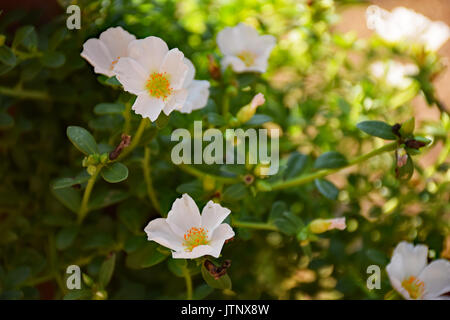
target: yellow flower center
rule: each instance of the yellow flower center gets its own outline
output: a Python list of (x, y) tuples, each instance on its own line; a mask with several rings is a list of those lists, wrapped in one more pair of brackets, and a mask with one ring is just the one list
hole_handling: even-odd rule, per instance
[(196, 247), (200, 245), (206, 245), (209, 243), (207, 239), (208, 239), (208, 231), (202, 228), (199, 228), (193, 227), (187, 231), (184, 235), (184, 241), (183, 245), (186, 249), (187, 251), (191, 251)]
[(425, 289), (425, 285), (423, 281), (420, 280), (413, 276), (410, 276), (410, 277), (403, 280), (402, 285), (404, 289), (408, 291), (409, 294), (412, 299), (416, 299), (420, 298), (423, 294)]
[(245, 51), (245, 50), (241, 52), (237, 57), (242, 60), (247, 67), (248, 67), (254, 64), (256, 56), (255, 55), (255, 54), (249, 51)]
[(170, 82), (166, 73), (159, 73), (155, 72), (150, 75), (150, 76), (146, 84), (146, 88), (151, 96), (157, 98), (157, 99), (161, 98), (165, 100), (172, 94), (173, 90), (170, 86)]
[(114, 60), (112, 62), (110, 66), (110, 70), (113, 70), (114, 67), (117, 62), (119, 61), (120, 57), (121, 56), (118, 57)]

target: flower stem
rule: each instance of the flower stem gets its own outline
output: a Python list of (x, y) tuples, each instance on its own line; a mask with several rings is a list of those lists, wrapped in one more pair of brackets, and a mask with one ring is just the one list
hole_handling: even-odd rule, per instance
[(334, 173), (341, 170), (363, 162), (373, 157), (389, 151), (395, 150), (397, 146), (397, 142), (392, 142), (372, 151), (368, 153), (355, 158), (348, 162), (345, 166), (338, 168), (320, 170), (316, 172), (285, 181), (275, 182), (277, 183), (272, 184), (270, 191), (275, 190), (280, 190), (305, 184), (314, 180), (319, 179)]
[(187, 267), (185, 268), (183, 268), (183, 273), (185, 278), (186, 284), (186, 299), (188, 300), (192, 300), (193, 298), (192, 279), (192, 278), (189, 271)]
[(154, 208), (159, 212), (160, 212), (160, 205), (153, 187), (151, 175), (150, 164), (150, 148), (146, 147), (145, 146), (144, 158), (142, 163), (147, 190), (148, 195), (151, 202)]
[(179, 168), (187, 173), (199, 178), (202, 179), (206, 178), (207, 176), (212, 178), (219, 182), (230, 184), (238, 183), (240, 180), (239, 178), (225, 177), (220, 176), (207, 173), (204, 172), (197, 169), (191, 165), (185, 164), (184, 165), (183, 163), (178, 165)]
[(130, 153), (136, 148), (140, 141), (140, 139), (146, 127), (148, 122), (148, 118), (142, 118), (137, 130), (133, 137), (132, 137), (130, 145), (126, 148), (121, 153), (116, 160), (117, 161), (118, 161), (126, 156)]
[(269, 223), (253, 222), (234, 220), (232, 220), (232, 224), (234, 227), (247, 228), (261, 230), (280, 231), (279, 230), (276, 226)]
[(80, 207), (78, 215), (78, 223), (81, 224), (86, 216), (89, 210), (88, 206), (89, 198), (96, 181), (96, 179), (102, 168), (102, 166), (98, 166), (94, 174), (89, 179), (85, 189)]
[(47, 92), (43, 91), (33, 90), (29, 90), (17, 88), (12, 88), (1, 86), (0, 87), (0, 94), (7, 96), (9, 96), (19, 98), (29, 99), (42, 100), (50, 100), (50, 97)]

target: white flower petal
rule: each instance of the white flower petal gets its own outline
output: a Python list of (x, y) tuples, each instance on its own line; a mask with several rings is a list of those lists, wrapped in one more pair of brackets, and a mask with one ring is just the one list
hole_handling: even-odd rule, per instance
[(269, 56), (276, 43), (276, 39), (274, 36), (270, 35), (261, 35), (263, 36), (258, 36), (258, 38), (253, 42), (255, 42), (253, 47), (251, 48), (253, 52), (257, 54), (257, 55), (261, 55), (265, 57), (267, 59)]
[(165, 103), (160, 99), (155, 98), (148, 95), (149, 94), (143, 93), (145, 94), (138, 95), (135, 102), (132, 107), (136, 114), (140, 114), (144, 118), (149, 118), (152, 122), (156, 120), (163, 109)]
[(209, 245), (202, 245), (195, 247), (191, 252), (187, 251), (178, 251), (172, 252), (172, 257), (175, 259), (193, 259), (198, 258), (205, 255), (209, 255), (212, 251), (212, 247)]
[(151, 36), (146, 38), (138, 40), (133, 41), (128, 45), (129, 56), (139, 62), (144, 68), (148, 74), (155, 72), (159, 72), (160, 66), (162, 65), (163, 61), (169, 50), (167, 44), (161, 39), (157, 37)]
[(421, 42), (426, 43), (429, 50), (436, 51), (449, 39), (450, 35), (450, 29), (442, 20), (437, 22), (431, 23), (424, 33), (422, 34), (421, 38)]
[[(231, 211), (227, 208), (222, 207), (221, 205), (213, 202), (214, 201), (209, 201), (202, 210), (202, 214), (201, 218), (202, 222), (202, 227), (208, 231), (209, 238), (211, 239), (214, 233), (215, 234), (214, 230), (219, 226), (230, 213)], [(218, 235), (221, 235), (220, 230)]]
[(99, 38), (106, 46), (108, 48), (113, 60), (115, 60), (120, 57), (128, 56), (128, 46), (130, 42), (136, 39), (136, 37), (125, 30), (121, 26), (117, 27), (110, 28), (105, 31), (101, 33)]
[(183, 239), (174, 233), (164, 218), (159, 218), (151, 221), (149, 223), (144, 230), (147, 234), (149, 241), (155, 241), (161, 245), (173, 250), (183, 250), (182, 243)]
[(175, 48), (170, 50), (166, 55), (160, 69), (160, 72), (166, 72), (169, 76), (170, 85), (172, 89), (177, 90), (181, 89), (185, 80), (188, 71), (188, 67), (184, 61), (184, 56), (182, 52)]
[(188, 94), (185, 102), (180, 112), (185, 113), (190, 113), (194, 110), (200, 109), (206, 106), (209, 96), (209, 89), (210, 85), (209, 81), (203, 80), (193, 80), (191, 84), (188, 88)]
[(239, 54), (244, 48), (244, 44), (237, 28), (226, 27), (218, 33), (217, 38), (217, 44), (222, 54), (227, 55), (232, 55)]
[(231, 238), (235, 236), (235, 234), (231, 227), (227, 224), (225, 223), (220, 225), (214, 230), (210, 243), (210, 245), (212, 248), (210, 255), (216, 258), (220, 256), (220, 253), (224, 244), (225, 240), (231, 239)]
[(428, 250), (427, 246), (423, 245), (415, 245), (402, 241), (397, 246), (394, 251), (393, 256), (400, 256), (403, 266), (404, 276), (408, 277), (412, 276), (417, 277), (427, 264), (427, 256)]
[(247, 71), (249, 69), (242, 60), (234, 56), (225, 56), (221, 61), (222, 68), (225, 69), (230, 65), (234, 71), (239, 73)]
[(135, 60), (131, 58), (125, 57), (119, 59), (114, 68), (114, 71), (118, 80), (123, 86), (125, 90), (131, 93), (138, 95), (142, 94), (147, 91), (145, 91), (145, 86), (148, 74), (142, 66)]
[(195, 75), (195, 68), (191, 61), (189, 59), (185, 58), (184, 59), (184, 63), (188, 66), (188, 70), (183, 84), (183, 88), (188, 88), (191, 84), (194, 79)]
[(114, 74), (113, 70), (110, 69), (111, 63), (113, 62), (113, 58), (110, 53), (107, 47), (100, 40), (92, 38), (86, 41), (83, 45), (83, 50), (81, 56), (89, 62), (94, 68), (95, 73), (103, 74), (109, 77), (113, 76)]
[(432, 262), (427, 266), (423, 270), (418, 277), (425, 283), (425, 290), (423, 298), (426, 299), (435, 299), (440, 296), (446, 293), (450, 292), (450, 262), (444, 259), (440, 259)]
[(186, 100), (188, 95), (188, 91), (185, 89), (182, 89), (175, 91), (169, 98), (163, 110), (166, 115), (169, 115), (172, 111), (176, 109), (178, 110), (182, 108)]
[(252, 49), (252, 44), (253, 46), (255, 41), (259, 36), (259, 35), (256, 29), (244, 23), (240, 23), (235, 27), (237, 38), (237, 40), (242, 42), (245, 49), (246, 48)]
[(167, 217), (167, 222), (175, 233), (182, 237), (183, 237), (185, 233), (193, 227), (199, 228), (201, 225), (201, 218), (199, 210), (196, 204), (192, 198), (188, 194), (183, 194), (182, 198), (176, 199)]

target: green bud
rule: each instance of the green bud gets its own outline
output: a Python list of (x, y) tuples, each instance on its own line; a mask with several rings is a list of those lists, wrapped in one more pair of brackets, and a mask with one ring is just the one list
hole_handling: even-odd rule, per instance
[(203, 180), (203, 189), (206, 191), (210, 191), (214, 190), (215, 186), (215, 180), (212, 176), (208, 175), (206, 175)]
[(412, 117), (401, 125), (400, 130), (399, 130), (402, 136), (407, 136), (411, 135), (414, 131), (415, 125), (415, 119), (416, 118)]
[(97, 167), (93, 165), (89, 165), (87, 168), (87, 170), (88, 174), (92, 176), (93, 175), (96, 173)]
[(100, 291), (96, 291), (93, 297), (93, 300), (106, 300), (108, 296), (107, 292), (104, 290), (98, 290)]
[(256, 108), (254, 108), (250, 103), (239, 110), (237, 114), (237, 119), (240, 123), (244, 123), (250, 120), (256, 112)]
[(100, 155), (100, 161), (102, 164), (106, 164), (109, 158), (108, 155), (108, 153), (104, 153)]
[(91, 277), (90, 278), (87, 274), (83, 273), (82, 272), (82, 277), (83, 281), (88, 287), (92, 287), (92, 286), (94, 283)]

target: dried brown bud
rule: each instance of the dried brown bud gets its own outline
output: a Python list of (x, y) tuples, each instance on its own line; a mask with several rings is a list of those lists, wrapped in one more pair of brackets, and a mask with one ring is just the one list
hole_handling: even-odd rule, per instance
[(231, 265), (231, 260), (225, 260), (220, 267), (216, 267), (210, 260), (205, 260), (204, 265), (206, 269), (214, 278), (214, 279), (218, 280), (221, 277), (226, 274), (227, 270)]
[(399, 131), (401, 127), (401, 126), (402, 125), (397, 123), (392, 126), (392, 131), (396, 136), (401, 137), (401, 135)]
[(208, 58), (209, 63), (208, 66), (208, 70), (211, 76), (214, 80), (219, 80), (221, 77), (221, 72), (220, 68), (213, 55), (209, 53)]
[(131, 140), (131, 136), (124, 134), (123, 133), (121, 137), (121, 141), (119, 144), (109, 155), (109, 159), (111, 160), (115, 160), (120, 154), (123, 150), (125, 148), (130, 145)]
[(411, 140), (407, 140), (405, 143), (406, 147), (413, 149), (418, 149), (425, 146), (426, 144), (426, 143), (412, 139)]

